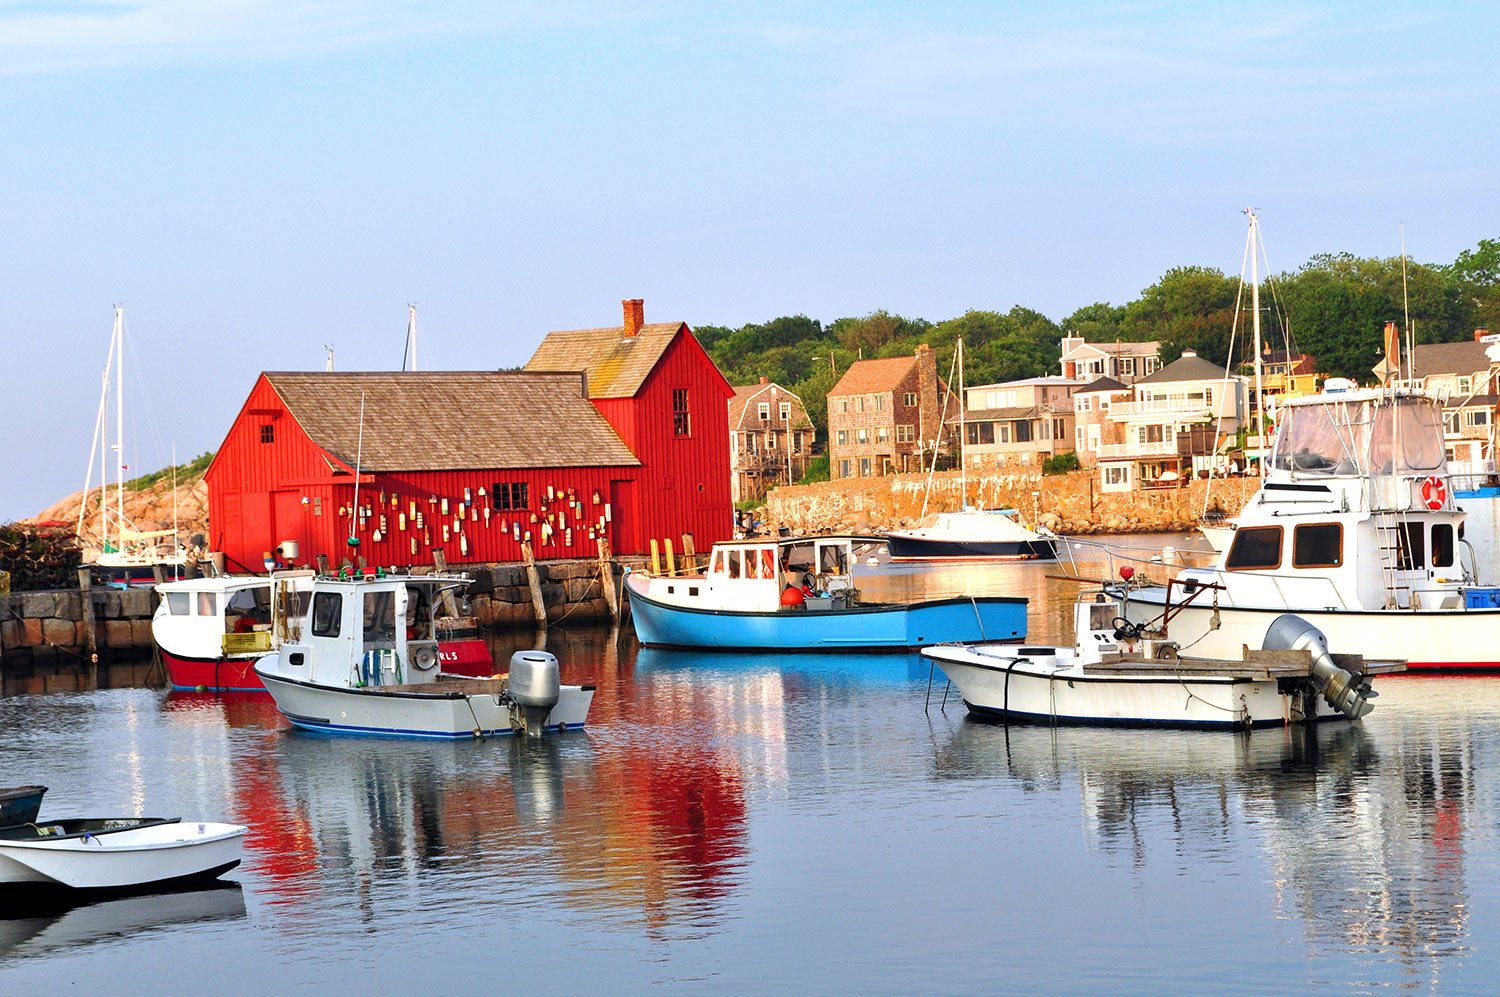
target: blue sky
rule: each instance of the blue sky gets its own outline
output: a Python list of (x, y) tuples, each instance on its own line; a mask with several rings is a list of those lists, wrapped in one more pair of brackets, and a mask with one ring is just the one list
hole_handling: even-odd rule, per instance
[(387, 3), (346, 0), (0, 0), (0, 222), (8, 248), (0, 275), (4, 383), (0, 393), (0, 521), (29, 515), (82, 484), (114, 301), (127, 307), (128, 456), (139, 471), (216, 447), (261, 369), (321, 369), (324, 344), (334, 344), (340, 370), (399, 367), (408, 300), (418, 302), (425, 361), (457, 370), (522, 364), (546, 330), (617, 323), (622, 297), (645, 297), (648, 320), (733, 325), (800, 311), (824, 320), (881, 308), (931, 319), (1023, 303), (1058, 319), (1093, 301), (1126, 301), (1175, 264), (1241, 265), (1245, 205), (1259, 209), (1272, 268), (1293, 268), (1318, 251), (1396, 255), (1403, 221), (1414, 258), (1442, 262), (1500, 231), (1493, 44), (1500, 14), (1489, 4), (1392, 5), (748, 3)]

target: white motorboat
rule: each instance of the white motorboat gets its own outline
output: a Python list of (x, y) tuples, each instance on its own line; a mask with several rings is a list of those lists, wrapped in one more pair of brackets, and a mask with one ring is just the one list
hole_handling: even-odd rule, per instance
[(1322, 394), (1285, 400), (1280, 431), (1260, 489), (1239, 515), (1232, 541), (1213, 567), (1180, 569), (1167, 584), (1128, 586), (1125, 616), (1135, 623), (1154, 625), (1167, 617), (1173, 639), (1207, 656), (1236, 657), (1242, 645), (1256, 646), (1275, 616), (1294, 611), (1323, 632), (1333, 646), (1353, 653), (1409, 660), (1412, 670), (1500, 671), (1500, 646), (1493, 638), (1500, 624), (1500, 588), (1479, 585), (1463, 527), (1466, 517), (1449, 492), (1440, 402), (1424, 394), (1387, 389), (1356, 389), (1347, 382), (1330, 381)]
[(279, 598), (297, 600), (296, 616), (305, 610), (314, 572), (292, 571), (265, 576), (227, 575), (178, 580), (155, 586), (161, 599), (152, 620), (152, 634), (174, 688), (237, 691), (261, 690), (263, 686), (252, 670), (255, 660), (276, 648), (280, 637), (272, 628), (273, 584)]
[(928, 524), (908, 530), (892, 531), (886, 537), (891, 559), (896, 561), (917, 560), (1056, 560), (1056, 543), (1053, 538), (1025, 527), (1015, 519), (1015, 509), (936, 513)]
[(133, 889), (216, 877), (240, 864), (244, 826), (223, 823), (183, 822), (176, 818), (108, 818), (48, 820), (0, 828), (0, 887), (59, 887), (94, 890)]
[(970, 713), (980, 718), (1076, 724), (1239, 728), (1307, 722), (1334, 717), (1358, 718), (1370, 711), (1371, 676), (1404, 670), (1404, 662), (1368, 662), (1357, 656), (1331, 655), (1322, 634), (1295, 615), (1282, 614), (1263, 635), (1262, 651), (1243, 650), (1232, 661), (1189, 656), (1158, 632), (1148, 632), (1125, 621), (1118, 592), (1101, 590), (1084, 594), (1075, 605), (1076, 643), (1070, 647), (984, 644), (930, 646), (921, 652), (956, 685)]
[[(468, 582), (461, 576), (341, 576), (316, 577), (304, 617), (272, 621), (286, 633), (277, 651), (261, 658), (253, 668), (285, 717), (297, 727), (321, 732), (449, 739), (573, 729), (584, 725), (595, 687), (560, 684), (556, 657), (541, 651), (521, 651), (512, 656), (508, 675), (479, 678), (442, 674), (434, 617), (436, 594), (445, 587)], [(272, 613), (281, 612), (278, 599)]]

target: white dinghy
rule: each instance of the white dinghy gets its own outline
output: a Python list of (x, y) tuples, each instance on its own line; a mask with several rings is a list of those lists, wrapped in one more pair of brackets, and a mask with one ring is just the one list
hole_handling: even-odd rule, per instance
[(1307, 722), (1336, 717), (1359, 718), (1371, 710), (1371, 677), (1405, 670), (1405, 662), (1372, 662), (1355, 655), (1332, 655), (1321, 633), (1296, 615), (1283, 614), (1263, 634), (1262, 651), (1243, 649), (1241, 661), (1189, 657), (1162, 632), (1146, 631), (1126, 620), (1119, 593), (1103, 588), (1082, 594), (1075, 607), (1076, 643), (1073, 647), (979, 644), (927, 647), (921, 653), (943, 671), (959, 691), (970, 713), (980, 718), (1078, 724), (1241, 728)]
[(61, 887), (86, 890), (122, 890), (215, 878), (240, 864), (242, 841), (248, 829), (239, 825), (199, 822), (185, 823), (176, 818), (110, 818), (43, 821), (0, 828), (0, 888), (29, 887)]
[(512, 656), (508, 675), (479, 678), (441, 674), (433, 607), (443, 591), (468, 582), (462, 576), (364, 576), (315, 578), (305, 618), (286, 620), (280, 649), (259, 659), (254, 668), (284, 716), (299, 728), (330, 733), (448, 739), (563, 730), (584, 726), (595, 687), (560, 684), (557, 658), (543, 651), (521, 651)]

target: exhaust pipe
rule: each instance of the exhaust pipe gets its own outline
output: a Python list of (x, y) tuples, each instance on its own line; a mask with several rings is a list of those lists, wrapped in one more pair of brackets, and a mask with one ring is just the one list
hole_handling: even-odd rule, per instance
[(1369, 713), (1374, 707), (1368, 700), (1376, 695), (1362, 679), (1335, 664), (1330, 656), (1325, 635), (1308, 621), (1294, 614), (1282, 614), (1276, 618), (1267, 630), (1263, 643), (1263, 650), (1308, 650), (1313, 656), (1312, 682), (1330, 706), (1352, 719), (1357, 719)]

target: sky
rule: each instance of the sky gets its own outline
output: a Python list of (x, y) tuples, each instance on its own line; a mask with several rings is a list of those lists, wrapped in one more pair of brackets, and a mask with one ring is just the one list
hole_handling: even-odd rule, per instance
[(799, 312), (825, 321), (882, 309), (936, 321), (974, 309), (1034, 308), (1057, 320), (1094, 301), (1127, 302), (1173, 265), (1200, 264), (1240, 272), (1247, 205), (1258, 210), (1271, 268), (1293, 269), (1319, 251), (1397, 256), (1403, 227), (1412, 257), (1442, 264), (1500, 230), (1494, 55), (1500, 9), (1490, 4), (920, 3), (467, 2), (463, 0), (0, 0), (0, 522), (32, 515), (83, 485), (115, 303), (126, 308), (126, 457), (133, 475), (218, 447), (260, 370), (322, 369), (330, 344), (339, 370), (399, 369), (410, 301), (417, 304), (422, 367), (473, 370), (523, 364), (548, 330), (619, 324), (622, 298), (645, 298), (646, 320), (734, 326)]

